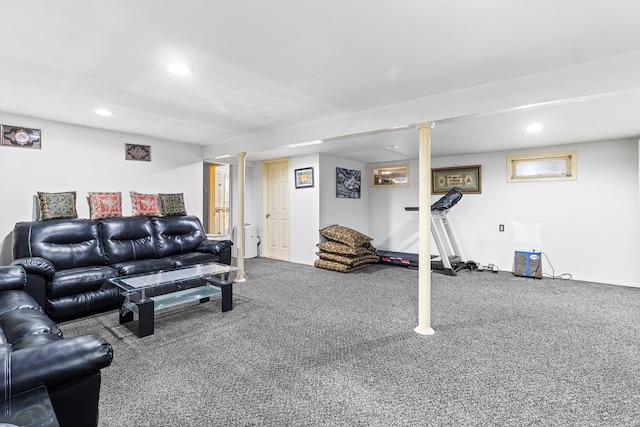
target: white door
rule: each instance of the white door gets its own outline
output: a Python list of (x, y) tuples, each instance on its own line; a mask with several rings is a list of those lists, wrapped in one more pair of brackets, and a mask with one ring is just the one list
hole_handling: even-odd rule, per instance
[(263, 161), (263, 231), (264, 229), (262, 245), (265, 257), (286, 260), (290, 260), (290, 229), (289, 184), (289, 159), (280, 159), (279, 160)]

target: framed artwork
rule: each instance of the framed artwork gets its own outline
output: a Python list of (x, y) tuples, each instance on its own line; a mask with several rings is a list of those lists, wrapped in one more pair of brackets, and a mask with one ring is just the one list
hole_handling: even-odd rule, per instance
[(308, 188), (314, 186), (314, 182), (313, 167), (308, 167), (306, 168), (295, 169), (294, 173), (295, 177), (295, 188)]
[(516, 155), (507, 156), (507, 182), (555, 181), (577, 180), (577, 152), (573, 150), (571, 151), (549, 152), (545, 153)]
[(338, 198), (359, 199), (361, 194), (361, 171), (341, 168), (337, 167), (336, 170), (336, 197)]
[(151, 161), (151, 147), (147, 145), (131, 144), (125, 143), (125, 160)]
[(405, 164), (403, 165), (379, 166), (372, 167), (371, 172), (371, 183), (372, 187), (405, 187), (409, 185), (409, 166)]
[(481, 165), (475, 165), (473, 166), (466, 166), (442, 168), (432, 168), (432, 194), (445, 194), (454, 187), (458, 187), (466, 194), (481, 194)]
[(41, 149), (41, 130), (23, 127), (4, 125), (0, 125), (1, 143), (2, 146), (7, 146), (27, 148)]

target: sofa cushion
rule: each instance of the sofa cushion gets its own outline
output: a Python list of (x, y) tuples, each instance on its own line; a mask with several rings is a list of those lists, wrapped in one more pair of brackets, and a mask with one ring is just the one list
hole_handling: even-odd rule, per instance
[(325, 252), (319, 252), (318, 254), (319, 258), (325, 260), (340, 263), (349, 267), (356, 267), (360, 265), (367, 264), (377, 263), (380, 258), (378, 255), (373, 254), (369, 254), (357, 256), (347, 256)]
[(109, 265), (128, 261), (155, 258), (158, 258), (157, 244), (152, 223), (147, 217), (124, 217), (122, 218), (114, 218), (104, 219), (100, 221), (100, 228), (102, 236), (102, 240), (106, 261)]
[(119, 276), (122, 276), (145, 273), (162, 270), (172, 269), (176, 267), (176, 263), (170, 258), (162, 258), (158, 259), (154, 259), (131, 261), (113, 264), (112, 267), (117, 270)]
[(152, 217), (151, 219), (156, 233), (159, 256), (162, 257), (193, 252), (206, 238), (206, 234), (199, 219), (194, 216), (168, 216), (166, 217)]
[(62, 218), (77, 218), (76, 201), (76, 191), (70, 191), (68, 192), (49, 193), (41, 192), (37, 192), (39, 211), (40, 212), (39, 217), (40, 220), (48, 220)]
[(76, 318), (82, 315), (117, 308), (119, 305), (119, 295), (117, 289), (113, 288), (104, 288), (102, 289), (54, 298), (47, 298), (45, 305), (47, 314), (52, 320), (59, 321)]
[(373, 239), (355, 230), (339, 225), (331, 225), (320, 230), (320, 234), (329, 240), (342, 243), (354, 248), (369, 245)]
[(9, 343), (18, 343), (20, 339), (30, 335), (39, 334), (53, 334), (62, 337), (62, 333), (58, 326), (54, 321), (50, 319), (39, 310), (35, 310), (30, 308), (12, 310), (0, 315), (0, 327), (3, 331)]
[(185, 254), (176, 255), (168, 257), (174, 261), (177, 267), (185, 266), (204, 263), (211, 262), (219, 262), (220, 258), (220, 253), (212, 253), (193, 252)]
[(40, 257), (51, 261), (56, 270), (96, 265), (105, 265), (103, 254), (100, 242), (98, 224), (95, 220), (79, 219), (62, 219), (42, 222), (18, 222), (14, 228), (13, 245), (14, 259), (30, 257)]
[(372, 247), (357, 247), (355, 248), (348, 245), (336, 242), (330, 241), (321, 242), (316, 245), (321, 251), (342, 255), (350, 256), (358, 256), (370, 254), (375, 254), (376, 250)]
[(146, 216), (144, 215), (155, 216), (160, 215), (158, 196), (157, 194), (143, 194), (135, 192), (130, 192), (132, 205), (132, 216)]
[(23, 291), (19, 290), (15, 290), (11, 291), (6, 291), (0, 292), (0, 316), (6, 312), (18, 309), (32, 309), (42, 312), (42, 309), (30, 295)]
[(99, 290), (107, 279), (118, 276), (115, 268), (108, 266), (89, 266), (77, 268), (57, 271), (53, 278), (47, 285), (47, 297), (52, 298), (68, 295), (72, 295), (94, 290)]
[(174, 193), (170, 194), (160, 193), (158, 197), (160, 209), (160, 214), (164, 216), (181, 215), (187, 215), (184, 202), (184, 197), (183, 193)]
[(344, 264), (337, 262), (320, 259), (314, 260), (314, 266), (316, 267), (334, 271), (346, 273), (359, 269), (361, 269), (369, 266), (371, 264), (362, 264), (354, 267), (350, 267)]
[(122, 192), (89, 192), (90, 219), (94, 219), (120, 217), (122, 216)]

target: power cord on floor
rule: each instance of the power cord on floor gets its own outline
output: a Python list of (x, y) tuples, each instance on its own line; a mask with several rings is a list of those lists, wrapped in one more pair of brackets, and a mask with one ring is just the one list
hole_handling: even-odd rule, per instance
[(547, 272), (542, 274), (543, 277), (547, 277), (555, 279), (564, 279), (571, 280), (572, 278), (572, 274), (568, 273), (563, 273), (557, 276), (555, 274), (555, 270), (548, 257), (546, 253), (542, 252), (542, 253), (547, 261), (552, 270), (552, 274), (550, 276)]

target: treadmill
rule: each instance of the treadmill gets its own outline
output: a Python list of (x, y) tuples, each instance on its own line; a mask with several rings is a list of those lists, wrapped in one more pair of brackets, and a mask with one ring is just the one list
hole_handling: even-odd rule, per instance
[[(448, 213), (450, 209), (458, 203), (462, 196), (462, 190), (458, 187), (453, 187), (447, 194), (431, 205), (431, 232), (439, 255), (431, 255), (431, 269), (435, 272), (456, 277), (458, 271), (464, 268), (464, 264), (459, 246)], [(380, 263), (385, 264), (404, 266), (410, 268), (418, 268), (419, 262), (419, 254), (388, 251), (379, 251)], [(418, 211), (418, 207), (405, 207), (405, 211)]]

